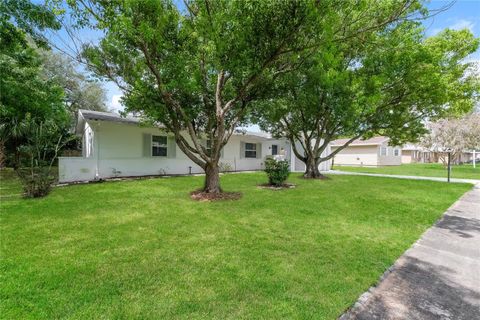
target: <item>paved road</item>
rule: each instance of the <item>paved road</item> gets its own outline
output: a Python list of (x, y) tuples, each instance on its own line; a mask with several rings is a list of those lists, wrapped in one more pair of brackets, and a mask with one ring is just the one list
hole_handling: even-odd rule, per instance
[(379, 284), (362, 295), (353, 308), (339, 318), (343, 320), (369, 320), (373, 319), (392, 320), (406, 319), (439, 320), (467, 320), (480, 319), (480, 184), (476, 184), (473, 189), (465, 194), (447, 210), (442, 218), (434, 226), (427, 230), (419, 240), (398, 259), (392, 268), (384, 274)]
[[(404, 179), (425, 180), (447, 182), (447, 178), (436, 177), (418, 176), (396, 175), (383, 174), (369, 173), (351, 172), (335, 170), (331, 170), (329, 171), (325, 171), (326, 174), (350, 175), (372, 176), (383, 177), (387, 177)], [(476, 184), (480, 183), (480, 180), (472, 179), (467, 179), (451, 178), (451, 182), (458, 183), (467, 183)]]

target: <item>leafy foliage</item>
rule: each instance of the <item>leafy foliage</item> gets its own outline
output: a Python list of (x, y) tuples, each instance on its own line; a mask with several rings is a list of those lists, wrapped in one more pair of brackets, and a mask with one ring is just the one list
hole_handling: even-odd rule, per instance
[(283, 185), (286, 180), (287, 180), (290, 173), (289, 162), (286, 160), (276, 160), (272, 158), (267, 158), (265, 162), (265, 171), (267, 174), (270, 185), (279, 186)]
[(44, 72), (44, 64), (39, 52), (38, 45), (47, 50), (46, 41), (40, 33), (47, 28), (59, 28), (59, 24), (54, 15), (43, 6), (34, 4), (28, 1), (18, 0), (20, 1), (1, 1), (0, 6), (0, 105), (0, 144), (4, 146), (6, 156), (13, 155), (13, 159), (6, 157), (13, 162), (14, 167), (18, 167), (21, 154), (18, 147), (28, 140), (23, 127), (28, 117), (38, 122), (49, 121), (54, 121), (57, 125), (65, 128), (70, 125), (70, 119), (65, 107), (63, 89), (54, 78)]
[[(221, 151), (237, 126), (245, 121), (250, 109), (251, 102), (261, 99), (278, 74), (286, 71), (300, 59), (296, 53), (314, 44), (317, 33), (313, 31), (314, 21), (332, 8), (320, 1), (186, 1), (186, 11), (182, 12), (170, 1), (144, 0), (142, 1), (108, 2), (99, 1), (71, 2), (71, 6), (81, 25), (93, 23), (94, 27), (103, 31), (105, 35), (98, 46), (87, 47), (84, 53), (96, 73), (116, 82), (125, 93), (124, 100), (128, 111), (134, 111), (143, 115), (146, 120), (163, 123), (175, 136), (178, 146), (189, 158), (206, 171), (207, 175), (218, 175), (218, 165)], [(205, 190), (209, 192), (220, 192), (219, 181), (217, 177), (208, 180)], [(203, 139), (209, 139), (212, 145), (208, 152), (202, 143)]]
[(78, 71), (79, 67), (77, 63), (67, 56), (47, 50), (40, 50), (39, 52), (42, 63), (42, 73), (46, 78), (51, 80), (63, 88), (66, 108), (72, 115), (76, 115), (79, 109), (83, 109), (99, 111), (107, 111), (107, 107), (105, 103), (106, 99), (106, 93), (104, 88), (99, 81), (89, 77), (83, 72)]
[(446, 164), (448, 154), (450, 151), (454, 163), (459, 161), (458, 157), (461, 153), (469, 150), (480, 149), (480, 115), (473, 113), (458, 119), (456, 118), (444, 119), (428, 124), (428, 128), (429, 132), (421, 139), (421, 145), (426, 148), (437, 154), (442, 163)]
[(55, 181), (55, 176), (52, 171), (52, 167), (61, 149), (70, 139), (70, 135), (66, 133), (63, 127), (51, 120), (40, 122), (28, 118), (22, 122), (22, 129), (25, 139), (19, 149), (24, 155), (22, 159), (21, 166), (17, 171), (23, 186), (26, 197), (41, 197), (47, 195), (50, 191), (52, 183)]
[[(354, 140), (379, 135), (389, 136), (393, 145), (416, 140), (426, 132), (425, 120), (464, 113), (472, 108), (476, 101), (475, 93), (479, 90), (478, 76), (472, 72), (471, 64), (462, 62), (464, 58), (478, 48), (479, 41), (467, 30), (447, 30), (425, 40), (422, 29), (417, 22), (403, 19), (411, 11), (407, 10), (405, 15), (400, 15), (396, 21), (362, 34), (363, 40), (347, 39), (341, 43), (332, 42), (324, 45), (297, 71), (282, 79), (273, 93), (272, 100), (262, 104), (260, 110), (260, 123), (263, 128), (290, 139), (297, 157), (307, 164), (307, 176), (316, 177), (319, 163), (328, 160)], [(320, 156), (332, 139), (345, 136), (351, 138), (345, 145), (326, 156)], [(299, 141), (302, 148), (296, 148), (293, 141)]]

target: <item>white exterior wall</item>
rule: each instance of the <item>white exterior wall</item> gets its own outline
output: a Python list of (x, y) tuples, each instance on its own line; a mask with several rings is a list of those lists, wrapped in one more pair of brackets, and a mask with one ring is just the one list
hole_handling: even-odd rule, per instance
[(58, 157), (59, 162), (58, 166), (59, 174), (59, 182), (85, 181), (94, 180), (96, 171), (96, 160), (91, 158), (77, 157)]
[[(380, 154), (380, 149), (379, 147), (378, 160), (378, 165), (380, 166), (401, 165), (402, 161), (401, 154), (401, 149), (400, 147), (396, 147), (388, 146), (388, 145), (387, 141), (380, 146), (386, 148), (387, 148), (387, 153), (385, 156)], [(398, 150), (398, 155), (396, 156), (395, 157), (394, 150)]]
[[(306, 167), (305, 163), (295, 156), (295, 155), (292, 151), (291, 158), (291, 171), (296, 172), (305, 172), (306, 168)], [(325, 161), (321, 163), (320, 162), (319, 169), (321, 171), (327, 171), (331, 169), (331, 161), (329, 160), (330, 161)], [(326, 146), (328, 147), (322, 152), (321, 157), (325, 157), (332, 152), (330, 146)], [(296, 145), (296, 147), (299, 152), (303, 152), (303, 148), (299, 142), (297, 140)], [(312, 141), (313, 144), (316, 141)]]
[[(401, 150), (399, 147), (394, 147), (388, 146), (388, 142), (385, 142), (381, 145), (351, 145), (342, 150), (335, 156), (334, 165), (357, 166), (378, 166), (401, 165), (402, 161)], [(381, 155), (382, 148), (386, 148), (386, 155)], [(395, 157), (394, 150), (398, 150), (398, 155)], [(333, 151), (339, 148), (334, 146), (332, 149)]]
[(401, 153), (401, 163), (406, 164), (412, 163), (416, 162), (413, 160), (413, 150), (402, 150)]
[[(357, 166), (377, 166), (379, 162), (379, 156), (380, 149), (378, 145), (364, 146), (355, 146), (350, 145), (342, 150), (334, 156), (334, 165)], [(332, 152), (339, 148), (334, 146), (332, 148)]]
[[(129, 124), (101, 121), (89, 121), (90, 126), (84, 128), (87, 133), (91, 126), (93, 134), (93, 147), (88, 158), (84, 150), (84, 157), (59, 157), (59, 182), (84, 181), (121, 176), (135, 176), (173, 174), (203, 173), (202, 169), (192, 161), (176, 146), (174, 158), (166, 157), (148, 157), (144, 156), (143, 138), (145, 133), (156, 135), (165, 135), (165, 132), (157, 128), (150, 128)], [(264, 162), (267, 156), (271, 154), (271, 146), (274, 144), (278, 145), (278, 151), (282, 154), (282, 148), (286, 159), (291, 159), (291, 151), (288, 141), (268, 139), (249, 135), (233, 135), (228, 143), (224, 148), (220, 162), (229, 164), (233, 171), (256, 170), (264, 169)], [(240, 155), (241, 142), (254, 143), (261, 143), (261, 158), (246, 158)], [(84, 139), (83, 148), (89, 147), (88, 139)]]

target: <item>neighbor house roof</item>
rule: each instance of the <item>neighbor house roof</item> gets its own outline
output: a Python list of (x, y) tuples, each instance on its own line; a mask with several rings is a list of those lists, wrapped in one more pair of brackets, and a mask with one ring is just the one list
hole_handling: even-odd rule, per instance
[(265, 139), (272, 139), (272, 138), (271, 134), (266, 132), (260, 131), (249, 131), (240, 129), (236, 129), (234, 132), (234, 135), (245, 136), (250, 136), (257, 137)]
[(417, 145), (408, 143), (402, 147), (402, 150), (411, 151), (425, 151), (426, 149)]
[[(89, 120), (96, 121), (105, 121), (122, 123), (131, 124), (139, 124), (143, 121), (140, 117), (136, 117), (128, 115), (125, 117), (117, 113), (107, 112), (103, 112), (90, 110), (80, 109), (78, 117), (77, 127), (76, 129), (77, 133), (83, 133), (83, 128), (84, 122)], [(266, 139), (272, 139), (271, 134), (264, 132), (255, 132), (238, 129), (234, 131), (234, 135), (240, 135), (256, 137)], [(160, 129), (165, 127), (163, 125), (159, 125)]]
[[(369, 139), (363, 140), (357, 140), (351, 143), (349, 146), (365, 146), (380, 145), (390, 140), (389, 139), (388, 137), (381, 136), (377, 136)], [(331, 146), (342, 146), (351, 138), (347, 138), (343, 139), (338, 139), (331, 142)]]

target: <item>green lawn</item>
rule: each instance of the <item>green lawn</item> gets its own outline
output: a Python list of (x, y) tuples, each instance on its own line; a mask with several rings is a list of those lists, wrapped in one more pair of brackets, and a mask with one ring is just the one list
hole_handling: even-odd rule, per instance
[(188, 192), (201, 186), (203, 177), (182, 177), (80, 185), (57, 188), (45, 199), (25, 199), (6, 193), (15, 188), (3, 188), (8, 182), (2, 178), (1, 218), (0, 227), (1, 253), (0, 316), (6, 319), (236, 319), (268, 318), (335, 319), (367, 289), (377, 281), (382, 273), (457, 199), (469, 189), (471, 185), (355, 176), (332, 176), (331, 180), (306, 181), (294, 174), (289, 181), (298, 184), (297, 188), (279, 191), (260, 189), (256, 185), (267, 181), (263, 173), (250, 174), (230, 174), (222, 177), (223, 187), (229, 191), (242, 191), (242, 200), (218, 202), (193, 202)]
[[(421, 163), (417, 164), (403, 164), (399, 166), (371, 167), (358, 167), (336, 166), (333, 168), (337, 170), (353, 172), (372, 173), (417, 176), (442, 177), (447, 177), (447, 169), (442, 164), (434, 163)], [(451, 177), (455, 178), (472, 179), (480, 179), (480, 164), (474, 169), (471, 164), (469, 165), (453, 165), (451, 171)]]

